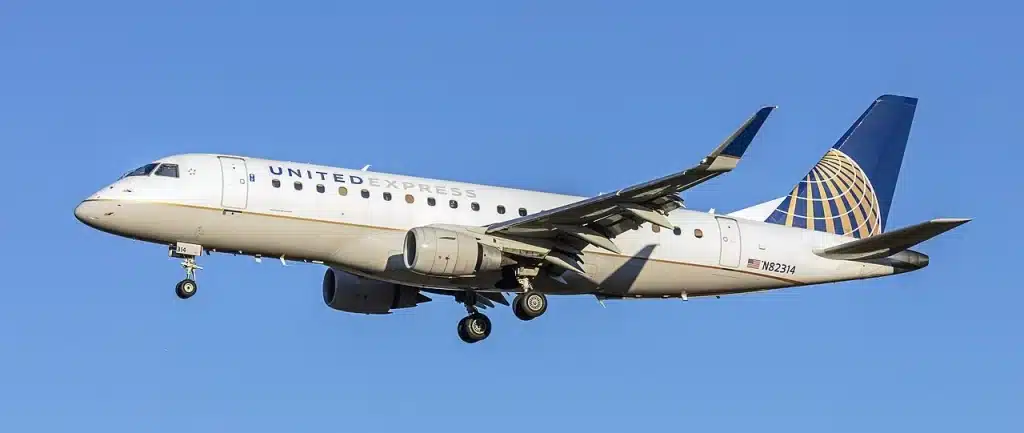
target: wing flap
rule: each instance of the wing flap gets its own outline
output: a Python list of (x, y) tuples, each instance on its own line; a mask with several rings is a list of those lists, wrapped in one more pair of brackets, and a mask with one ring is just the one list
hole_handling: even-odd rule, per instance
[(670, 230), (674, 227), (665, 215), (643, 206), (631, 204), (623, 204), (619, 206), (635, 217)]
[(936, 219), (873, 236), (861, 239), (816, 251), (817, 255), (831, 259), (844, 260), (862, 260), (888, 257), (898, 253), (955, 228), (972, 220), (964, 219), (944, 218), (946, 219)]
[(565, 233), (599, 247), (617, 254), (621, 253), (620, 249), (608, 238), (601, 234), (593, 230), (583, 226), (560, 225), (556, 225), (555, 228)]

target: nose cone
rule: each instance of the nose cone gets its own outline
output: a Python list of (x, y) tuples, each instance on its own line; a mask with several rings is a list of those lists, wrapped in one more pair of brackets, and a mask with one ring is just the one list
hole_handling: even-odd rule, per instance
[(97, 229), (106, 230), (110, 229), (114, 221), (111, 219), (115, 216), (116, 204), (109, 201), (88, 199), (82, 202), (74, 210), (74, 216), (81, 222), (89, 226)]
[(98, 219), (98, 215), (96, 213), (96, 206), (94, 202), (86, 200), (79, 204), (74, 210), (75, 217), (81, 222), (88, 225), (93, 226)]

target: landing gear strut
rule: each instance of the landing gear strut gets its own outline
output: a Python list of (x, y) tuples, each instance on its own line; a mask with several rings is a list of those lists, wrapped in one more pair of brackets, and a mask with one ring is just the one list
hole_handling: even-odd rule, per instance
[(175, 290), (176, 295), (181, 299), (187, 299), (191, 297), (196, 293), (198, 286), (195, 280), (195, 271), (203, 268), (196, 263), (196, 259), (202, 252), (202, 247), (199, 245), (182, 243), (178, 243), (170, 247), (169, 252), (169, 256), (183, 259), (181, 266), (186, 270), (186, 278), (177, 283)]
[(463, 303), (467, 311), (468, 315), (459, 321), (457, 329), (459, 337), (466, 343), (475, 343), (484, 340), (490, 335), (492, 327), (490, 319), (485, 315), (479, 312), (475, 306), (477, 302), (477, 294), (471, 291), (467, 291), (456, 297), (457, 301)]

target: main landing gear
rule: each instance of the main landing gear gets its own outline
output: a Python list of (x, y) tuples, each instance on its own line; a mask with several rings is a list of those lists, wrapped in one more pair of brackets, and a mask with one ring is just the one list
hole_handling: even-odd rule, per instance
[[(466, 343), (475, 343), (486, 339), (490, 334), (492, 327), (490, 319), (476, 309), (479, 294), (473, 291), (465, 291), (455, 295), (456, 302), (463, 303), (469, 315), (459, 321), (457, 329), (459, 337)], [(511, 304), (515, 316), (521, 320), (526, 321), (532, 320), (544, 314), (547, 309), (547, 298), (543, 293), (533, 290), (528, 277), (519, 276), (514, 283), (510, 282), (506, 284), (518, 284), (520, 293), (516, 295)]]
[(519, 294), (514, 297), (512, 304), (513, 312), (518, 319), (525, 321), (532, 320), (544, 314), (547, 308), (547, 301), (546, 297), (543, 293), (533, 290), (531, 282), (531, 278), (536, 276), (536, 270), (519, 268), (513, 271), (504, 276), (505, 284), (518, 286)]
[[(492, 328), (491, 320), (485, 315), (479, 312), (476, 307), (478, 293), (468, 291), (456, 296), (456, 300), (465, 305), (468, 315), (459, 321), (457, 329), (459, 337), (466, 343), (474, 343), (484, 340), (490, 335)], [(545, 294), (534, 291), (529, 291), (516, 296), (512, 303), (513, 311), (517, 318), (526, 321), (534, 319), (543, 314), (547, 308), (547, 300)]]
[(458, 326), (458, 333), (460, 338), (467, 343), (473, 343), (481, 341), (489, 336), (491, 331), (491, 320), (485, 315), (478, 312), (474, 312), (460, 320)]
[(468, 315), (459, 321), (457, 329), (459, 337), (466, 343), (475, 343), (484, 340), (490, 335), (492, 327), (490, 319), (485, 315), (479, 312), (476, 307), (477, 299), (477, 295), (475, 292), (467, 291), (455, 297), (457, 301), (464, 304), (467, 311)]
[(196, 263), (196, 259), (202, 252), (202, 246), (194, 244), (178, 243), (169, 247), (169, 256), (183, 259), (181, 266), (186, 270), (186, 278), (177, 283), (175, 290), (176, 295), (181, 299), (187, 299), (191, 297), (196, 293), (198, 286), (195, 280), (195, 271), (203, 268)]
[(547, 301), (546, 296), (542, 293), (534, 291), (530, 291), (516, 295), (512, 303), (513, 312), (517, 318), (524, 321), (528, 321), (537, 318), (546, 312), (547, 306)]

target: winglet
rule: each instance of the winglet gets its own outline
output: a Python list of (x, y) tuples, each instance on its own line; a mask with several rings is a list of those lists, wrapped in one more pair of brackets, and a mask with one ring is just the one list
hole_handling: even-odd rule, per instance
[(773, 110), (778, 107), (772, 106), (767, 106), (760, 109), (753, 115), (731, 135), (725, 140), (710, 154), (702, 161), (702, 165), (707, 165), (707, 171), (729, 171), (736, 167), (739, 160), (745, 152)]
[(896, 230), (842, 244), (814, 252), (818, 255), (826, 258), (842, 260), (866, 260), (891, 256), (971, 221), (971, 219), (961, 218), (943, 218), (928, 221)]

